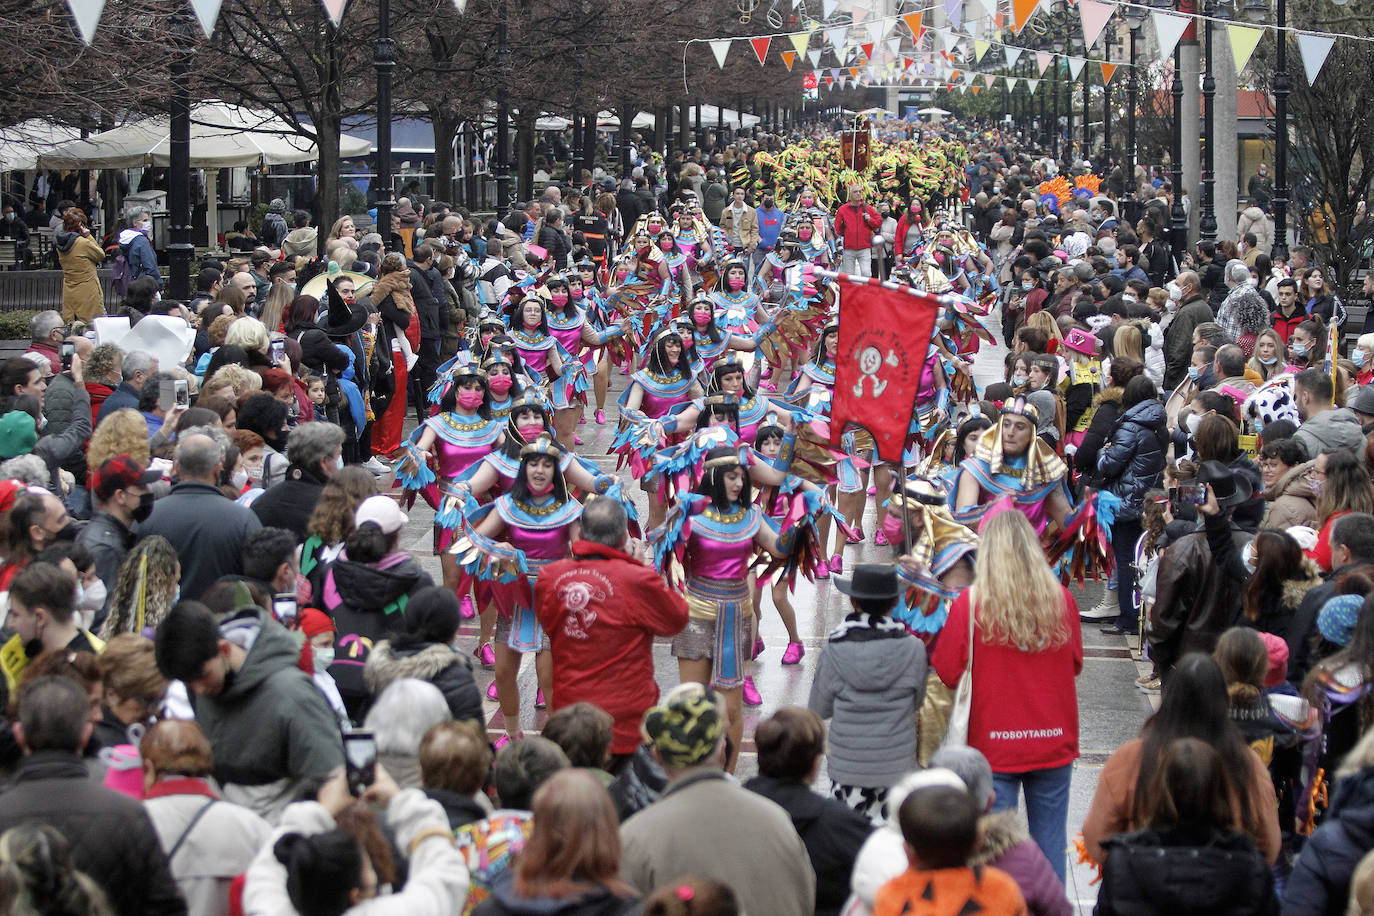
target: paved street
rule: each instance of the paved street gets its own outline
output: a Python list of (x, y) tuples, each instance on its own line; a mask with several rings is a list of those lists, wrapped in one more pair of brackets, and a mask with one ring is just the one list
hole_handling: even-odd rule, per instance
[[(1070, 805), (1068, 844), (1078, 831), (1092, 797), (1102, 764), (1121, 743), (1135, 736), (1151, 708), (1149, 699), (1132, 684), (1140, 672), (1124, 639), (1100, 635), (1096, 624), (1084, 624), (1085, 666), (1078, 684), (1081, 756), (1075, 768)], [(744, 778), (757, 772), (751, 736), (755, 723), (783, 705), (806, 705), (816, 660), (829, 631), (842, 619), (849, 605), (830, 582), (815, 583), (802, 582), (793, 599), (807, 655), (798, 666), (784, 667), (780, 662), (787, 634), (768, 598), (764, 598), (761, 631), (767, 648), (756, 664), (754, 679), (764, 701), (762, 708), (746, 709), (745, 741), (738, 772)], [(615, 415), (613, 403), (623, 386), (624, 377), (613, 371), (607, 426), (594, 425), (591, 408), (587, 410), (587, 423), (578, 429), (585, 442), (579, 452), (612, 470), (615, 459), (606, 457)], [(417, 501), (403, 543), (436, 579), (440, 579), (438, 559), (432, 556), (431, 509)], [(527, 656), (521, 672), (522, 726), (527, 733), (539, 730), (545, 712), (533, 710), (535, 679), (532, 656)], [(1095, 871), (1077, 865), (1069, 875), (1068, 895), (1082, 913), (1090, 913), (1096, 896)], [(1000, 379), (1005, 348), (999, 347), (982, 350), (974, 365), (980, 385)], [(665, 690), (677, 684), (677, 664), (669, 654), (667, 639), (654, 646), (659, 686)], [(890, 549), (865, 542), (845, 549), (846, 570), (857, 562), (890, 560)], [(1081, 609), (1091, 607), (1101, 598), (1102, 587), (1090, 583), (1073, 591)], [(493, 739), (500, 734), (505, 725), (495, 702), (486, 701)], [(464, 624), (467, 647), (476, 642), (476, 620)], [(493, 675), (478, 669), (478, 683), (484, 692)], [(872, 534), (874, 509), (870, 503), (865, 519), (865, 531)], [(641, 497), (641, 516), (646, 511)]]

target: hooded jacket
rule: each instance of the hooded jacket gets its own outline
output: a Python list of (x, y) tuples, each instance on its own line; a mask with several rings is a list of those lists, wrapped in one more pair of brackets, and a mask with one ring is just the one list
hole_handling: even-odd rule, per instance
[(1295, 526), (1318, 527), (1314, 495), (1307, 480), (1307, 474), (1311, 466), (1309, 462), (1291, 468), (1270, 487), (1264, 491), (1264, 499), (1270, 503), (1263, 526), (1286, 529)]
[(1352, 874), (1365, 854), (1374, 847), (1374, 767), (1366, 767), (1338, 781), (1332, 803), (1324, 821), (1309, 838), (1295, 864), (1286, 886), (1283, 912), (1284, 916), (1340, 916), (1345, 913)]
[(59, 228), (52, 234), (63, 275), (62, 311), (64, 320), (69, 322), (78, 319), (88, 322), (104, 314), (104, 294), (96, 271), (105, 259), (105, 251), (94, 238)]
[(163, 285), (162, 277), (158, 269), (155, 252), (147, 236), (139, 230), (132, 228), (126, 228), (119, 233), (118, 240), (121, 251), (127, 261), (131, 281), (144, 276), (152, 277), (160, 290)]
[(307, 258), (315, 256), (317, 251), (318, 229), (313, 226), (294, 229), (286, 235), (282, 243), (283, 254), (287, 258), (302, 256)]
[(928, 664), (924, 644), (900, 627), (877, 627), (846, 619), (846, 624), (834, 632), (822, 651), (810, 692), (809, 707), (823, 718), (831, 718), (827, 760), (830, 777), (843, 786), (890, 787), (915, 767), (917, 746), (916, 715), (923, 702)]
[(1343, 408), (1334, 408), (1322, 411), (1308, 418), (1297, 430), (1293, 438), (1302, 444), (1309, 459), (1314, 459), (1323, 449), (1345, 449), (1356, 451), (1362, 448), (1365, 442), (1360, 421), (1350, 410)]
[(1246, 233), (1253, 233), (1256, 237), (1255, 251), (1268, 252), (1272, 246), (1273, 222), (1265, 212), (1257, 205), (1252, 205), (1245, 208), (1238, 218), (1236, 239), (1243, 238)]
[(213, 747), (216, 776), (226, 800), (249, 807), (271, 823), (306, 781), (325, 778), (344, 762), (336, 717), (310, 677), (296, 667), (301, 651), (294, 638), (261, 608), (253, 607), (238, 611), (220, 626), (222, 636), (232, 641), (251, 640), (243, 664), (225, 683), (219, 695), (191, 697), (197, 720)]
[(1168, 445), (1167, 423), (1164, 405), (1151, 397), (1136, 404), (1124, 411), (1113, 425), (1108, 445), (1099, 453), (1097, 469), (1103, 484), (1124, 501), (1117, 513), (1118, 518), (1127, 520), (1140, 518), (1145, 494), (1149, 489), (1159, 486), (1166, 463), (1165, 453)]
[(393, 616), (397, 624), (404, 620), (404, 609), (409, 595), (419, 589), (432, 586), (432, 580), (407, 553), (391, 553), (372, 565), (349, 560), (346, 548), (325, 575), (321, 607), (333, 617), (337, 629), (336, 660), (328, 671), (335, 680), (350, 715), (356, 721), (361, 721), (372, 697), (364, 682), (363, 671), (371, 648), (383, 640), (393, 628)]
[(992, 866), (1010, 875), (1016, 883), (1025, 899), (1029, 916), (1070, 916), (1074, 911), (1067, 898), (1064, 885), (1059, 879), (1049, 861), (1021, 824), (1015, 811), (1007, 810), (984, 815), (979, 821), (978, 845), (969, 861), (970, 866)]
[(1107, 839), (1103, 845), (1108, 850), (1095, 912), (1104, 916), (1119, 914), (1168, 913), (1180, 916), (1203, 913), (1212, 916), (1275, 916), (1279, 912), (1272, 873), (1250, 837), (1232, 831), (1212, 831), (1197, 836), (1196, 832), (1176, 827), (1163, 830), (1148, 829)]
[(376, 696), (391, 683), (401, 678), (411, 678), (429, 682), (441, 690), (454, 720), (472, 720), (484, 725), (482, 700), (467, 657), (446, 644), (434, 643), (402, 649), (395, 649), (389, 640), (382, 640), (374, 645), (365, 662), (363, 676), (368, 689)]
[(867, 818), (837, 800), (821, 796), (802, 783), (768, 776), (758, 776), (745, 782), (745, 788), (773, 801), (787, 812), (806, 847), (816, 878), (816, 916), (830, 916), (839, 912), (849, 893), (851, 874), (858, 852), (873, 829)]

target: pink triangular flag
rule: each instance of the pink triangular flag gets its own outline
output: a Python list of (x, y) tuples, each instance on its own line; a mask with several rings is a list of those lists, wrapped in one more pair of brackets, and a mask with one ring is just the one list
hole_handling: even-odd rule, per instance
[(322, 0), (325, 9), (332, 24), (337, 27), (340, 23), (348, 0)]
[(1036, 58), (1039, 73), (1043, 76), (1044, 72), (1050, 64), (1053, 58), (1053, 54), (1049, 52), (1036, 52)]
[(1085, 45), (1085, 50), (1092, 47), (1099, 37), (1112, 15), (1115, 8), (1113, 4), (1096, 0), (1079, 0), (1081, 23)]

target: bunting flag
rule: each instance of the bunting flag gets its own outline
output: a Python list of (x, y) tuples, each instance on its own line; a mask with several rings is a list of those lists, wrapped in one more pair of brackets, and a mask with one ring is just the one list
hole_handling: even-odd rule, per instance
[(1085, 45), (1085, 51), (1093, 46), (1098, 39), (1112, 15), (1114, 10), (1113, 4), (1096, 0), (1079, 0), (1080, 18)]
[(947, 19), (954, 28), (958, 28), (962, 25), (963, 17), (963, 5), (962, 0), (945, 0), (945, 11)]
[(1100, 66), (1104, 86), (1109, 84), (1119, 64), (1110, 63), (1106, 61), (1101, 61)]
[(1190, 17), (1155, 9), (1151, 9), (1151, 15), (1154, 26), (1159, 60), (1166, 60), (1172, 55), (1175, 48), (1190, 23)]
[(861, 4), (855, 6), (852, 11), (852, 22), (856, 25), (867, 20), (870, 10), (865, 6)]
[(1296, 37), (1303, 61), (1305, 73), (1309, 85), (1314, 84), (1335, 41), (1334, 37), (1330, 37), (1299, 32)]
[(337, 27), (341, 23), (342, 17), (348, 0), (322, 0), (325, 9), (331, 24)]
[(947, 54), (953, 51), (957, 45), (959, 40), (959, 36), (949, 31), (941, 31), (936, 34), (942, 47), (943, 52)]
[(872, 42), (860, 44), (860, 49), (863, 54), (866, 61), (872, 59), (872, 57), (874, 46)]
[(1008, 68), (1014, 68), (1017, 64), (1025, 49), (1004, 46), (1003, 48)]
[(459, 15), (465, 15), (468, 0), (453, 0), (455, 8)]
[(857, 79), (857, 76), (859, 69), (858, 67), (851, 67), (847, 68), (850, 79)]
[(888, 21), (884, 19), (871, 20), (868, 26), (868, 31), (871, 41), (875, 42), (880, 42), (888, 32)]
[(822, 0), (822, 6), (823, 18), (829, 20), (835, 13), (839, 4), (839, 0)]
[(902, 40), (899, 35), (894, 37), (887, 39), (886, 45), (888, 53), (894, 58), (897, 56), (900, 50)]
[(1264, 32), (1262, 28), (1233, 24), (1228, 24), (1227, 31), (1235, 65), (1236, 74), (1239, 76), (1248, 62)]
[(207, 40), (212, 38), (223, 0), (192, 0), (192, 5), (198, 21)]
[(997, 76), (989, 74), (984, 74), (983, 80), (986, 88), (991, 89)]
[(807, 56), (813, 67), (819, 67), (820, 60), (824, 50), (820, 48), (812, 48), (807, 51)]
[(901, 17), (903, 21), (912, 34), (913, 43), (918, 43), (922, 34), (922, 26), (923, 12), (907, 13)]
[(1076, 57), (1069, 57), (1068, 64), (1070, 75), (1072, 80), (1077, 80), (1080, 76), (1084, 68), (1086, 62), (1086, 58)]
[(976, 85), (971, 87), (964, 87), (966, 88), (970, 88), (974, 95), (976, 96), (981, 92), (982, 87)]
[(731, 43), (731, 39), (709, 40), (710, 48), (717, 62), (719, 68), (723, 69)]
[(68, 0), (68, 4), (80, 36), (86, 45), (91, 45), (106, 0)]
[(766, 57), (771, 41), (771, 37), (763, 36), (749, 39), (750, 43), (754, 50), (757, 58), (761, 65), (765, 64)]
[(974, 40), (974, 58), (975, 62), (981, 61), (982, 58), (991, 46), (991, 42), (984, 40)]
[(807, 52), (810, 34), (809, 32), (792, 33), (789, 37), (797, 55), (803, 55)]
[(1040, 0), (1012, 0), (1012, 6), (1014, 15), (1013, 22), (1013, 29), (1018, 35), (1021, 31), (1038, 6)]
[(1037, 91), (1040, 79), (1027, 78), (1026, 81), (1029, 92), (1029, 94), (1033, 96)]
[(781, 52), (782, 59), (788, 71), (792, 70), (794, 62), (797, 56), (797, 52), (788, 50)]
[(1054, 55), (1049, 52), (1042, 52), (1036, 51), (1036, 57), (1039, 75), (1043, 76), (1047, 68), (1053, 59)]
[(848, 27), (838, 27), (825, 30), (825, 36), (832, 46), (836, 55), (842, 59), (844, 48), (848, 33)]

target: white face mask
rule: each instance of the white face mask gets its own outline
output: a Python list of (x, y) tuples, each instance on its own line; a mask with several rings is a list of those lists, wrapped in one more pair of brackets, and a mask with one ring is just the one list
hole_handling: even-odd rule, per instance
[(1186, 420), (1186, 427), (1189, 434), (1195, 436), (1199, 427), (1201, 416), (1195, 413), (1190, 413)]
[(335, 647), (324, 648), (318, 647), (312, 647), (312, 654), (314, 669), (316, 673), (325, 673), (329, 667), (333, 664), (335, 657)]
[(241, 490), (247, 486), (249, 480), (247, 471), (242, 469), (234, 471), (231, 475), (231, 485), (237, 489)]
[(1177, 301), (1181, 300), (1182, 294), (1182, 288), (1175, 282), (1171, 281), (1167, 286), (1168, 293), (1171, 300)]
[(92, 585), (84, 588), (78, 584), (76, 606), (78, 610), (98, 611), (104, 606), (107, 596), (107, 587), (102, 580), (96, 579)]

